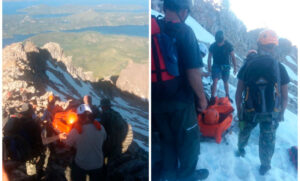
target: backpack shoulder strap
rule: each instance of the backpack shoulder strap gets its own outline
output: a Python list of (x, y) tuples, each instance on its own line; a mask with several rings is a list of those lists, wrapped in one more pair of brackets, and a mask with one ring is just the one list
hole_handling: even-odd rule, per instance
[(155, 35), (160, 33), (163, 32), (164, 32), (164, 25), (165, 23), (163, 18), (161, 15), (157, 17), (153, 16), (151, 18), (151, 35)]
[(158, 23), (157, 18), (152, 16), (151, 21), (151, 34), (152, 36), (160, 33), (160, 28)]
[(276, 106), (280, 108), (280, 109), (282, 108), (281, 105), (281, 81), (280, 66), (279, 68), (280, 64), (279, 61), (275, 60), (273, 61), (276, 61), (275, 64), (276, 67), (275, 67), (277, 78), (277, 87), (274, 87), (278, 90), (278, 94), (279, 100), (276, 104), (280, 104)]

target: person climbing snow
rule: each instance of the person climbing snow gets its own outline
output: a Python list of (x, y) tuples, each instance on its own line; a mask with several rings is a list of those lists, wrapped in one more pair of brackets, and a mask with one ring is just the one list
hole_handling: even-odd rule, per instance
[[(232, 103), (232, 101), (229, 95), (229, 82), (228, 84), (229, 79), (231, 66), (230, 63), (230, 58), (231, 58), (233, 65), (233, 71), (235, 75), (237, 73), (236, 58), (235, 60), (234, 50), (232, 44), (225, 40), (223, 31), (217, 31), (215, 35), (215, 39), (216, 41), (211, 45), (209, 49), (208, 62), (208, 72), (210, 72), (212, 76), (213, 82), (211, 89), (211, 99), (214, 99), (217, 90), (217, 86), (219, 79), (223, 80), (226, 97), (228, 97)], [(211, 59), (213, 56), (213, 64), (211, 67)]]
[(203, 110), (207, 108), (207, 103), (203, 89), (202, 83), (201, 68), (203, 64), (198, 45), (197, 40), (193, 31), (185, 22), (189, 14), (192, 4), (192, 0), (164, 0), (163, 7), (165, 15), (164, 19), (157, 17), (152, 17), (151, 31), (152, 37), (152, 91), (152, 126), (160, 139), (159, 144), (161, 151), (152, 156), (154, 159), (161, 157), (161, 168), (157, 170), (156, 177), (157, 180), (193, 180), (204, 179), (208, 177), (209, 173), (207, 169), (203, 169), (195, 170), (200, 152), (200, 134), (194, 102), (198, 102), (198, 110)]
[(258, 54), (253, 57), (243, 65), (238, 74), (238, 83), (236, 91), (236, 105), (239, 118), (239, 122), (240, 130), (238, 138), (238, 148), (237, 155), (244, 157), (246, 153), (245, 148), (252, 130), (259, 124), (260, 128), (259, 145), (259, 156), (261, 164), (259, 171), (261, 175), (265, 175), (271, 168), (271, 160), (274, 153), (276, 132), (279, 122), (283, 120), (283, 116), (288, 102), (288, 84), (290, 81), (289, 77), (285, 68), (278, 60), (274, 58), (276, 47), (278, 44), (278, 39), (275, 32), (267, 29), (260, 32), (257, 42), (258, 46)]

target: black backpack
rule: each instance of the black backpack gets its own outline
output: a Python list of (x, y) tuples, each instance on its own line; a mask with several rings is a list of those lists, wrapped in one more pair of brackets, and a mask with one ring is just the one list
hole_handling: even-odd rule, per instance
[(255, 57), (251, 58), (251, 60), (246, 62), (246, 66), (244, 74), (244, 78), (246, 90), (244, 97), (244, 106), (246, 112), (266, 113), (279, 112), (281, 111), (281, 86), (280, 82), (281, 82), (279, 66), (279, 62), (275, 60), (270, 56), (264, 55), (256, 55)]
[(165, 23), (163, 19), (159, 19), (155, 17), (152, 17), (151, 32), (151, 42), (152, 40), (151, 47), (152, 45), (151, 52), (151, 75), (152, 89), (151, 91), (153, 100), (157, 100), (173, 98), (177, 92), (180, 86), (180, 76), (178, 62), (178, 55), (176, 43), (176, 38), (172, 37), (165, 33)]

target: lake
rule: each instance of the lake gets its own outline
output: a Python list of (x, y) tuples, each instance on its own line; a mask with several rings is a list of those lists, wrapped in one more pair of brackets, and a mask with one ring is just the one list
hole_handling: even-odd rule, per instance
[[(78, 32), (93, 31), (98, 32), (102, 34), (119, 35), (135, 36), (144, 37), (148, 37), (148, 31), (149, 33), (148, 26), (149, 25), (143, 25), (139, 26), (135, 25), (126, 25), (122, 26), (109, 26), (95, 27), (91, 27), (73, 30), (67, 30), (62, 32)], [(13, 43), (20, 42), (21, 42), (31, 37), (37, 35), (35, 34), (32, 34), (28, 35), (16, 35), (12, 38), (6, 38), (2, 39), (2, 41), (3, 47), (4, 47)]]

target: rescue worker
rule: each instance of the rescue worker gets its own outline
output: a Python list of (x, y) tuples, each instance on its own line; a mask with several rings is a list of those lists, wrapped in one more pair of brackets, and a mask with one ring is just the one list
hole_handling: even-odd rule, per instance
[(75, 158), (72, 165), (71, 176), (72, 181), (86, 181), (86, 175), (89, 175), (90, 181), (96, 181), (101, 180), (103, 174), (102, 166), (103, 168), (104, 160), (103, 150), (102, 148), (103, 144), (106, 139), (106, 132), (104, 127), (98, 122), (93, 119), (92, 112), (91, 108), (85, 104), (81, 104), (77, 109), (77, 113), (79, 118), (79, 122), (71, 131), (67, 137), (66, 142), (67, 145), (76, 149), (76, 153)]
[[(165, 19), (156, 19), (152, 18), (152, 39), (155, 39), (152, 43), (152, 107), (152, 125), (159, 137), (160, 151), (161, 155), (157, 152), (151, 157), (155, 159), (161, 158), (161, 167), (158, 180), (196, 180), (208, 178), (208, 169), (202, 169), (196, 170), (196, 166), (198, 161), (198, 157), (200, 153), (200, 131), (197, 122), (197, 116), (194, 103), (196, 100), (199, 104), (197, 109), (200, 111), (206, 109), (207, 103), (203, 89), (202, 83), (201, 68), (203, 64), (194, 31), (184, 23), (189, 14), (192, 4), (192, 0), (164, 0), (163, 5)], [(175, 60), (178, 71), (173, 67), (175, 71), (173, 76), (167, 71), (169, 75), (163, 74), (166, 71), (160, 66), (163, 62), (167, 66), (166, 60), (162, 60), (159, 55), (160, 51), (156, 51), (159, 48), (163, 49), (172, 56), (176, 56)], [(164, 44), (159, 44), (157, 40), (156, 32), (167, 35), (171, 40), (176, 39), (175, 48), (178, 53), (174, 53), (167, 47), (160, 47)], [(162, 97), (163, 91), (161, 85), (169, 85), (172, 87), (171, 83), (156, 77), (165, 77), (170, 78), (170, 81), (176, 81), (178, 87), (174, 85), (172, 90), (175, 94), (168, 93)], [(154, 29), (158, 24), (159, 28)], [(174, 41), (168, 43), (172, 44)]]
[(283, 120), (283, 116), (288, 102), (288, 84), (290, 80), (286, 70), (284, 66), (274, 58), (276, 46), (278, 45), (278, 39), (276, 33), (271, 30), (263, 30), (259, 35), (257, 43), (258, 43), (258, 55), (245, 63), (238, 73), (238, 83), (236, 91), (236, 104), (239, 120), (240, 130), (238, 140), (238, 156), (245, 156), (245, 148), (252, 130), (259, 124), (260, 128), (259, 145), (259, 156), (261, 164), (259, 171), (261, 175), (265, 175), (267, 171), (271, 169), (271, 160), (274, 153), (276, 131), (280, 121)]
[(122, 152), (122, 144), (125, 139), (128, 132), (128, 127), (127, 123), (118, 112), (111, 108), (111, 103), (109, 99), (102, 99), (100, 105), (102, 110), (101, 119), (100, 123), (105, 127), (107, 134), (107, 139), (105, 143), (104, 150), (105, 148), (105, 157), (108, 157), (108, 162), (112, 159), (119, 156)]
[[(219, 79), (222, 79), (224, 84), (225, 92), (226, 96), (232, 101), (229, 96), (229, 85), (228, 81), (230, 76), (230, 68), (231, 70), (230, 62), (230, 58), (232, 59), (234, 75), (235, 74), (237, 73), (236, 61), (234, 53), (233, 46), (226, 40), (225, 40), (223, 31), (217, 31), (215, 35), (215, 39), (216, 41), (211, 45), (209, 49), (208, 62), (208, 70), (211, 74), (212, 75), (213, 83), (211, 90), (211, 98), (214, 99), (217, 90), (217, 86)], [(211, 67), (211, 59), (213, 56), (213, 64)]]

